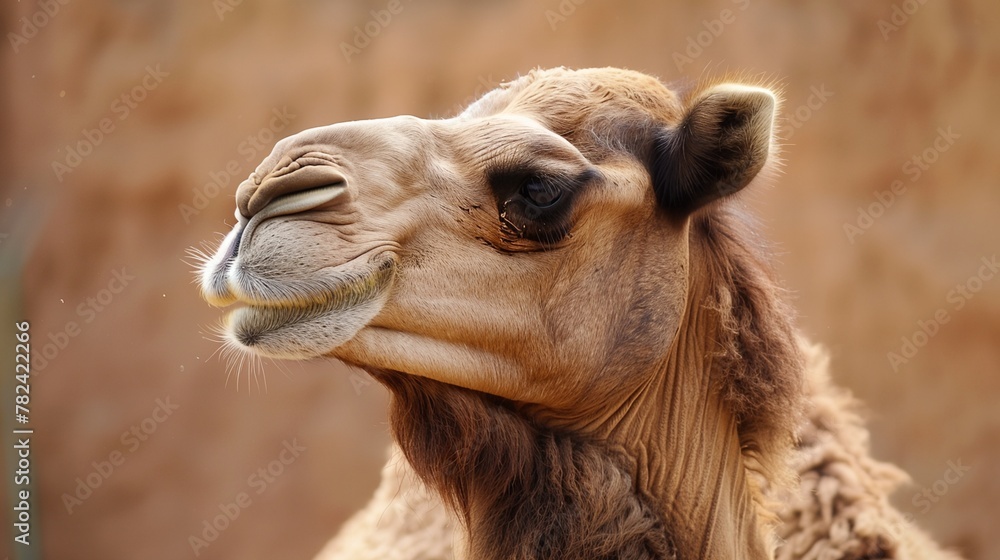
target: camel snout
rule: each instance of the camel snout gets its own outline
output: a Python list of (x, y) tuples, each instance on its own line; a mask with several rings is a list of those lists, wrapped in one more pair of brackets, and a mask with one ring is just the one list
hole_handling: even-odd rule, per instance
[(328, 159), (325, 154), (315, 153), (308, 153), (293, 160), (287, 156), (281, 159), (275, 169), (262, 177), (255, 173), (239, 185), (236, 195), (239, 214), (249, 219), (264, 213), (269, 217), (298, 213), (312, 210), (332, 201), (346, 192), (347, 179)]

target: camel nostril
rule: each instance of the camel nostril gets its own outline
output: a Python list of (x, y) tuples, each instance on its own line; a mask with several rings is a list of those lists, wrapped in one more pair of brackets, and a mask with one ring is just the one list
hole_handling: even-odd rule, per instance
[(237, 191), (237, 202), (239, 213), (249, 219), (267, 208), (272, 212), (278, 211), (277, 215), (301, 212), (317, 207), (339, 196), (346, 190), (346, 178), (332, 165), (308, 162), (304, 165), (299, 162), (284, 158), (278, 168), (261, 178), (255, 174), (241, 183)]
[(282, 195), (271, 200), (254, 215), (258, 222), (278, 216), (300, 213), (319, 207), (332, 201), (345, 193), (347, 189), (344, 183), (314, 187)]

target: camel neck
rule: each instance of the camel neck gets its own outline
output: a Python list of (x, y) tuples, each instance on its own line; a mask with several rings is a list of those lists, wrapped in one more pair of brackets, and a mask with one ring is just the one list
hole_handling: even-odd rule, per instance
[(717, 340), (719, 326), (714, 310), (706, 309), (704, 295), (693, 285), (683, 320), (665, 362), (657, 373), (625, 403), (604, 435), (608, 444), (632, 462), (634, 484), (645, 501), (661, 515), (665, 526), (670, 528), (678, 558), (732, 558), (763, 559), (772, 558), (745, 467), (735, 418), (722, 401), (718, 384), (725, 374), (715, 357), (718, 353), (713, 341)]
[[(676, 284), (651, 281), (646, 300), (678, 310), (670, 326), (642, 345), (624, 343), (610, 353), (599, 381), (558, 408), (516, 401), (424, 377), (390, 370), (369, 369), (393, 394), (390, 417), (395, 438), (416, 472), (463, 520), (469, 557), (486, 560), (579, 558), (688, 559), (740, 558), (766, 560), (773, 556), (769, 524), (777, 521), (762, 506), (759, 484), (784, 485), (791, 479), (785, 464), (802, 405), (802, 361), (787, 310), (759, 255), (740, 243), (739, 223), (717, 217), (696, 222), (690, 240), (697, 258), (676, 258), (670, 270), (687, 273), (685, 293), (670, 292)], [(634, 307), (640, 314), (645, 303)]]
[(707, 344), (715, 336), (711, 310), (700, 310), (686, 315), (664, 364), (604, 423), (581, 430), (545, 428), (507, 400), (427, 379), (388, 371), (371, 371), (393, 394), (391, 416), (395, 438), (418, 474), (463, 518), (469, 557), (487, 560), (579, 558), (692, 559), (738, 558), (760, 560), (771, 558), (745, 468), (735, 419), (717, 394), (714, 349)]

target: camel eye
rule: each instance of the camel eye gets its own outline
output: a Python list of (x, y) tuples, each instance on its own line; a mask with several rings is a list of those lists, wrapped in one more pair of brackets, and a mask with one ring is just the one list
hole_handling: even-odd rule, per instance
[(553, 206), (561, 197), (561, 190), (555, 186), (547, 182), (536, 179), (531, 179), (521, 188), (521, 195), (529, 202), (533, 205), (539, 208), (545, 208)]
[(517, 165), (501, 166), (488, 170), (487, 179), (497, 202), (501, 234), (506, 242), (515, 244), (522, 240), (534, 241), (539, 245), (523, 244), (517, 246), (522, 250), (555, 248), (572, 230), (572, 202), (576, 195), (600, 175), (595, 169), (587, 168), (576, 173), (562, 169), (539, 170), (521, 162)]

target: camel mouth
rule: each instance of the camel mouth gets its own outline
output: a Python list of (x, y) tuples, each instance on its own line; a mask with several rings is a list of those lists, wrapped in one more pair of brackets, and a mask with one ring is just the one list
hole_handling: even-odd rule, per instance
[(238, 207), (235, 212), (236, 225), (224, 238), (219, 247), (211, 257), (205, 258), (201, 266), (200, 277), (203, 297), (210, 305), (224, 307), (238, 302), (239, 298), (234, 294), (230, 284), (233, 266), (241, 255), (250, 247), (254, 235), (262, 225), (275, 219), (324, 207), (343, 197), (347, 191), (345, 184), (340, 182), (315, 187), (282, 195), (274, 199), (258, 212), (248, 219)]
[(241, 275), (231, 278), (237, 306), (224, 317), (223, 324), (226, 338), (240, 347), (266, 357), (289, 359), (306, 359), (326, 354), (345, 342), (366, 325), (382, 306), (395, 276), (397, 259), (390, 253), (383, 252), (376, 255), (360, 257), (334, 268), (323, 269), (307, 280), (291, 281), (275, 281)]
[(304, 359), (330, 354), (368, 324), (384, 305), (396, 271), (397, 261), (393, 243), (380, 242), (341, 247), (350, 253), (337, 264), (329, 263), (329, 255), (299, 247), (301, 240), (313, 221), (304, 216), (310, 212), (332, 209), (347, 199), (346, 181), (338, 180), (276, 196), (249, 217), (238, 207), (235, 213), (236, 223), (212, 256), (203, 259), (200, 273), (201, 295), (211, 305), (222, 307), (237, 305), (223, 318), (222, 333), (226, 344), (267, 358)]

